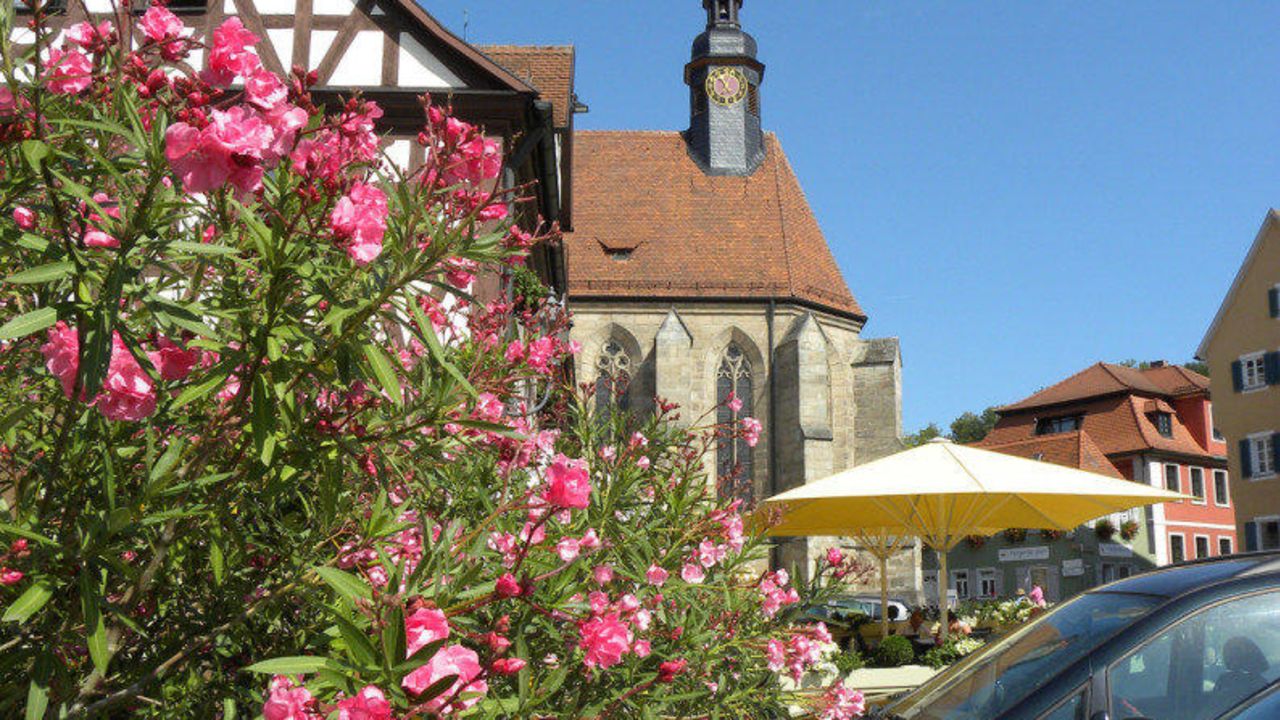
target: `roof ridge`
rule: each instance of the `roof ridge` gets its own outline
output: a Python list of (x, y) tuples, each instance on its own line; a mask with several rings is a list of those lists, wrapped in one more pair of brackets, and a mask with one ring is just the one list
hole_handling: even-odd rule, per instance
[[(775, 198), (777, 205), (777, 215), (782, 243), (787, 275), (788, 287), (794, 290), (795, 286), (791, 258), (791, 251), (782, 199), (782, 186), (779, 176), (779, 164), (776, 157), (773, 166), (773, 176), (775, 188)], [(769, 151), (768, 143), (765, 144), (765, 152)], [(785, 162), (785, 156), (781, 159)]]

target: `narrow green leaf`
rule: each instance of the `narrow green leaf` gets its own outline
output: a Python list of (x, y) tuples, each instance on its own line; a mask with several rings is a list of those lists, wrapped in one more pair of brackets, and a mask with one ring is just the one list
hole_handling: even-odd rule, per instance
[(50, 155), (50, 149), (48, 145), (41, 141), (37, 140), (26, 140), (21, 143), (20, 149), (24, 158), (33, 172), (39, 173), (43, 160)]
[(223, 386), (227, 380), (228, 374), (224, 372), (213, 374), (196, 384), (190, 385), (184, 388), (175, 400), (173, 406), (175, 410), (204, 397), (214, 390)]
[(49, 680), (52, 674), (53, 662), (52, 657), (48, 654), (42, 654), (36, 660), (28, 690), (25, 711), (25, 720), (42, 720), (45, 716), (49, 702), (48, 691)]
[(275, 445), (274, 436), (277, 416), (272, 397), (265, 377), (260, 373), (254, 380), (251, 396), (252, 405), (251, 409), (252, 435), (259, 458), (264, 466), (269, 466), (274, 452)]
[(75, 269), (74, 263), (66, 261), (42, 265), (18, 272), (5, 278), (5, 282), (16, 284), (40, 284), (63, 278), (70, 275)]
[(55, 308), (47, 307), (31, 311), (12, 319), (0, 327), (0, 340), (10, 340), (17, 339), (48, 328), (54, 325), (57, 320), (57, 312)]
[(381, 639), (385, 665), (384, 667), (389, 670), (401, 662), (407, 653), (407, 641), (403, 611), (399, 605), (392, 607), (385, 617), (386, 623), (382, 631)]
[[(150, 480), (153, 486), (167, 477), (176, 465), (185, 446), (185, 441), (180, 438), (174, 438), (167, 449), (153, 465), (150, 475)], [(147, 490), (152, 492), (161, 488), (152, 487)]]
[(34, 583), (7, 608), (0, 621), (24, 623), (41, 609), (53, 595), (53, 589), (48, 580), (41, 578)]
[(331, 661), (327, 658), (311, 656), (291, 656), (276, 658), (259, 662), (245, 668), (246, 671), (262, 674), (284, 674), (289, 675), (314, 673), (323, 668), (333, 667)]
[(221, 545), (217, 538), (211, 538), (210, 543), (210, 562), (212, 571), (214, 576), (215, 584), (220, 586), (223, 582), (225, 570), (225, 559)]
[(343, 616), (338, 608), (330, 608), (340, 633), (355, 662), (365, 669), (372, 671), (376, 670), (378, 666), (378, 654), (366, 632), (357, 627)]
[(431, 323), (422, 312), (415, 298), (411, 298), (407, 304), (422, 336), (425, 340), (435, 362), (443, 368), (462, 385), (469, 395), (473, 397), (477, 394), (474, 388), (462, 373), (448, 360)]
[(32, 531), (12, 525), (4, 523), (0, 523), (0, 533), (12, 534), (38, 542), (45, 545), (52, 546), (56, 545), (55, 541)]
[(339, 569), (325, 566), (317, 566), (314, 570), (320, 578), (343, 597), (353, 602), (360, 598), (367, 599), (371, 597), (371, 590), (367, 583), (357, 577)]
[(223, 720), (234, 720), (238, 715), (235, 701), (231, 698), (224, 698), (223, 703)]
[(88, 648), (94, 667), (100, 674), (105, 675), (109, 662), (109, 655), (105, 625), (100, 611), (98, 592), (90, 572), (86, 570), (80, 574), (80, 600)]
[(372, 344), (366, 344), (362, 349), (376, 378), (386, 394), (398, 405), (403, 405), (403, 392), (389, 359), (379, 348)]
[(175, 241), (168, 243), (165, 247), (170, 251), (182, 253), (187, 253), (199, 255), (236, 255), (240, 254), (240, 249), (224, 245), (212, 243), (199, 243), (183, 241)]

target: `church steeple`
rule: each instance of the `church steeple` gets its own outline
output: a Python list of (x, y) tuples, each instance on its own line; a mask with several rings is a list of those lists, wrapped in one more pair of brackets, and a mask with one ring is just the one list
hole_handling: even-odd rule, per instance
[(685, 67), (685, 81), (690, 86), (691, 117), (689, 130), (685, 134), (691, 156), (708, 175), (750, 175), (758, 168), (764, 157), (763, 132), (761, 128), (759, 87), (765, 66), (756, 59), (757, 44), (753, 37), (742, 30), (739, 16), (743, 0), (702, 0), (708, 17), (706, 30), (694, 40), (691, 60)]

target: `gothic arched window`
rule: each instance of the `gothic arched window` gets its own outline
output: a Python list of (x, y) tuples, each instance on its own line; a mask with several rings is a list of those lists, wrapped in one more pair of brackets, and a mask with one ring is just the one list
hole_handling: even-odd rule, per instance
[[(752, 375), (750, 363), (741, 348), (736, 343), (730, 345), (723, 355), (716, 374), (717, 420), (722, 427), (735, 426), (744, 417), (753, 417), (753, 396)], [(721, 496), (741, 499), (749, 507), (754, 501), (753, 470), (753, 450), (742, 437), (720, 437), (717, 442), (716, 463), (718, 484)], [(730, 406), (732, 398), (742, 404), (736, 411)]]
[(628, 394), (627, 390), (632, 377), (631, 357), (617, 340), (609, 340), (602, 349), (596, 364), (597, 376), (595, 392), (597, 409), (603, 416), (615, 410), (626, 412), (629, 408)]

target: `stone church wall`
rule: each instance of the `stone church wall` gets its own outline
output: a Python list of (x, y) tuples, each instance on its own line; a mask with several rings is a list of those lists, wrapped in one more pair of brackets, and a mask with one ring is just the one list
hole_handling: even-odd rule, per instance
[[(774, 368), (769, 367), (769, 324), (765, 303), (641, 303), (620, 299), (610, 302), (575, 300), (572, 336), (583, 348), (576, 365), (578, 383), (595, 381), (600, 356), (611, 339), (628, 352), (631, 367), (636, 369), (630, 399), (632, 409), (651, 411), (653, 394), (681, 405), (680, 422), (699, 425), (713, 422), (716, 403), (716, 373), (724, 353), (732, 342), (741, 347), (752, 369), (752, 414), (765, 424), (754, 455), (752, 485), (757, 499), (883, 456), (901, 448), (901, 367), (897, 339), (862, 340), (860, 324), (848, 319), (791, 305), (777, 305), (773, 320)], [(785, 566), (805, 567), (832, 545), (853, 549), (848, 538), (816, 538), (782, 543), (774, 561)], [(920, 587), (919, 549), (909, 549), (890, 561), (893, 592), (914, 601)], [(769, 478), (769, 451), (776, 440), (778, 479)], [(776, 406), (771, 414), (768, 377), (776, 372)], [(878, 592), (879, 582), (875, 576), (864, 590)], [(714, 458), (707, 457), (707, 470), (712, 474)]]

